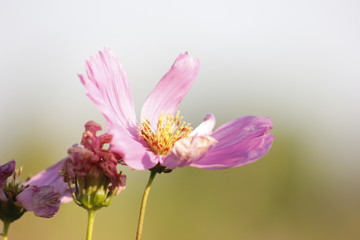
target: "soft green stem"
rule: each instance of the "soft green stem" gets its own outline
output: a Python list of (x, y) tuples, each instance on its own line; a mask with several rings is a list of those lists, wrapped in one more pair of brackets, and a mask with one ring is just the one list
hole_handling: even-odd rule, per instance
[(150, 191), (151, 185), (155, 177), (157, 172), (151, 170), (149, 179), (144, 191), (144, 192), (140, 209), (140, 213), (139, 215), (137, 232), (136, 236), (136, 240), (141, 240), (142, 233), (144, 220), (145, 212), (148, 196)]
[(88, 220), (87, 231), (86, 240), (91, 240), (92, 238), (93, 227), (94, 223), (95, 215), (95, 210), (88, 210)]
[(4, 220), (3, 225), (2, 240), (8, 240), (8, 236), (7, 238), (9, 227), (10, 227), (10, 223), (9, 221), (5, 221)]

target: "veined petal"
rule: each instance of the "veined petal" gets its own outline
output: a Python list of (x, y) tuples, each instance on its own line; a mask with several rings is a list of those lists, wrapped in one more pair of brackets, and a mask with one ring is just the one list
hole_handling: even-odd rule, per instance
[(57, 212), (60, 206), (60, 202), (61, 194), (52, 186), (46, 185), (40, 187), (32, 186), (25, 188), (23, 192), (22, 192), (17, 196), (17, 200), (23, 207), (29, 211), (33, 211), (36, 216), (40, 217), (49, 218), (54, 216)]
[(207, 135), (211, 134), (216, 122), (215, 117), (214, 115), (209, 113), (210, 114), (206, 114), (205, 118), (204, 116), (204, 121), (197, 127), (191, 132), (190, 136), (200, 136)]
[(274, 136), (268, 132), (272, 127), (272, 123), (269, 118), (252, 116), (241, 117), (225, 124), (215, 131), (211, 136), (215, 138), (218, 142), (207, 152), (203, 158), (190, 164), (190, 166), (207, 169), (221, 169), (240, 166), (254, 161), (265, 155), (269, 150), (272, 144)]
[(104, 49), (103, 53), (99, 50), (99, 54), (89, 59), (86, 63), (86, 75), (79, 75), (82, 83), (87, 90), (87, 95), (95, 104), (105, 117), (109, 123), (116, 123), (121, 125), (125, 128), (131, 126), (136, 125), (136, 118), (134, 109), (134, 105), (130, 89), (125, 72), (122, 67), (120, 62), (110, 49)]
[[(111, 150), (119, 154), (127, 165), (131, 168), (137, 170), (144, 170), (149, 169), (155, 166), (158, 162), (154, 153), (146, 148), (146, 143), (142, 142), (137, 135), (136, 131), (130, 131), (126, 130), (120, 125), (113, 124), (109, 126), (109, 133), (113, 135), (113, 138), (111, 142)], [(135, 132), (132, 135), (131, 132)]]
[(182, 100), (185, 95), (188, 91), (193, 83), (198, 73), (199, 69), (199, 60), (191, 57), (186, 53), (180, 55), (170, 69), (160, 81), (148, 97), (143, 106), (141, 114), (142, 120), (149, 119), (153, 127), (156, 128), (156, 124), (159, 117), (161, 113), (175, 115), (178, 106)]
[(72, 198), (69, 190), (68, 189), (68, 184), (64, 182), (63, 178), (64, 177), (60, 176), (60, 171), (64, 162), (67, 158), (64, 159), (59, 161), (50, 167), (40, 172), (34, 176), (24, 183), (24, 185), (36, 186), (39, 187), (47, 185), (50, 185), (54, 187), (61, 195), (61, 203), (66, 203), (72, 200)]

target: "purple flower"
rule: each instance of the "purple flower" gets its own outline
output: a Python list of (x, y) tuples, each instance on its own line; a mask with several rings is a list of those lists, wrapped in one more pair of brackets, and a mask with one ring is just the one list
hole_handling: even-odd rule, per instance
[(68, 151), (69, 156), (65, 161), (62, 170), (63, 179), (70, 184), (72, 190), (73, 198), (78, 205), (90, 210), (96, 210), (110, 204), (112, 197), (118, 194), (125, 188), (126, 182), (126, 176), (120, 172), (119, 174), (116, 167), (119, 162), (118, 160), (120, 157), (115, 153), (104, 148), (104, 144), (109, 144), (112, 138), (108, 133), (96, 137), (96, 133), (101, 130), (101, 126), (93, 121), (89, 121), (85, 126), (85, 131), (83, 134), (81, 143), (83, 147), (76, 145), (70, 148)]
[(221, 169), (239, 166), (255, 161), (265, 155), (269, 150), (273, 141), (273, 135), (268, 132), (272, 127), (271, 119), (265, 117), (249, 116), (238, 118), (223, 125), (213, 132), (213, 128), (215, 124), (215, 117), (211, 114), (207, 114), (203, 123), (193, 130), (190, 125), (184, 121), (177, 109), (181, 101), (192, 85), (199, 70), (199, 61), (191, 57), (186, 53), (180, 55), (170, 69), (160, 81), (144, 103), (141, 113), (141, 123), (136, 122), (133, 100), (126, 75), (119, 61), (109, 49), (105, 50), (86, 62), (86, 75), (78, 75), (87, 90), (87, 94), (106, 118), (108, 124), (109, 132), (113, 137), (111, 144), (111, 149), (120, 154), (126, 164), (134, 169), (141, 170), (156, 168), (162, 170), (185, 166), (190, 166), (207, 169)]
[(57, 212), (60, 206), (60, 203), (65, 203), (71, 200), (69, 191), (67, 189), (67, 185), (59, 174), (60, 168), (63, 162), (63, 160), (36, 175), (25, 182), (20, 182), (19, 178), (22, 170), (15, 170), (16, 162), (13, 160), (1, 166), (0, 167), (0, 218), (4, 221), (11, 222), (19, 218), (27, 211), (33, 211), (36, 216), (47, 218), (53, 217)]

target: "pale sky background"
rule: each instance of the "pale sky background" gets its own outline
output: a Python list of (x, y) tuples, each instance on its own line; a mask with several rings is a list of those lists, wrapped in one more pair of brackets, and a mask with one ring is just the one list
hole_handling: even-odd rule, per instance
[(112, 48), (121, 60), (129, 77), (138, 111), (147, 95), (169, 68), (179, 53), (186, 51), (201, 60), (201, 71), (196, 83), (185, 99), (181, 109), (183, 113), (192, 113), (187, 119), (198, 123), (206, 112), (214, 112), (219, 119), (218, 123), (243, 115), (255, 114), (272, 117), (278, 130), (298, 133), (306, 142), (308, 150), (322, 152), (332, 159), (319, 160), (338, 165), (337, 167), (349, 166), (350, 171), (355, 166), (359, 167), (358, 158), (359, 132), (357, 128), (360, 118), (359, 108), (360, 18), (360, 2), (356, 1), (127, 1), (2, 1), (0, 3), (0, 27), (1, 31), (0, 46), (0, 82), (1, 140), (2, 158), (11, 158), (12, 153), (7, 150), (25, 139), (18, 139), (23, 132), (54, 135), (61, 139), (70, 139), (78, 134), (78, 129), (87, 119), (103, 120), (92, 104), (84, 95), (84, 91), (75, 74), (84, 72), (84, 61), (105, 46)]
[[(85, 91), (77, 77), (77, 73), (84, 73), (84, 61), (104, 47), (110, 47), (120, 59), (128, 75), (138, 114), (145, 99), (157, 82), (167, 71), (179, 53), (187, 51), (191, 55), (200, 59), (201, 69), (195, 84), (183, 101), (180, 109), (186, 120), (196, 126), (209, 111), (217, 116), (217, 126), (237, 117), (248, 115), (270, 116), (274, 122), (275, 146), (291, 145), (305, 172), (310, 172), (331, 186), (334, 192), (346, 189), (350, 192), (358, 191), (360, 164), (359, 141), (360, 105), (360, 1), (353, 0), (253, 1), (224, 0), (220, 1), (200, 0), (166, 1), (162, 0), (144, 1), (67, 1), (12, 1), (0, 0), (0, 163), (16, 158), (22, 165), (30, 166), (34, 160), (38, 166), (45, 167), (64, 157), (69, 146), (79, 141), (85, 121), (94, 120), (104, 124), (104, 119), (85, 95)], [(24, 149), (30, 152), (31, 160), (23, 153)]]

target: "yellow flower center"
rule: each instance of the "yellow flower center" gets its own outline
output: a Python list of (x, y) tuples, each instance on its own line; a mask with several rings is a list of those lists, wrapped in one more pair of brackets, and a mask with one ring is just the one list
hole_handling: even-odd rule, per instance
[(161, 114), (158, 120), (157, 124), (157, 128), (155, 131), (148, 119), (141, 123), (139, 131), (139, 137), (146, 141), (150, 149), (156, 154), (161, 155), (165, 155), (169, 154), (174, 144), (181, 138), (188, 137), (192, 130), (190, 124), (182, 120), (179, 110), (175, 116), (169, 114), (167, 115)]

